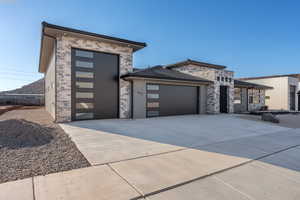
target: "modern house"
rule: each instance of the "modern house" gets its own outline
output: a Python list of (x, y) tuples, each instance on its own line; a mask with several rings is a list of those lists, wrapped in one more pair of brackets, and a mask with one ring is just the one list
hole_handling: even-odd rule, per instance
[(169, 65), (157, 66), (141, 70), (133, 70), (132, 61), (133, 53), (145, 47), (145, 43), (137, 42), (49, 24), (43, 21), (42, 30), (39, 71), (45, 74), (45, 101), (46, 109), (57, 122), (66, 122), (74, 120), (91, 119), (126, 118), (138, 118), (187, 114), (214, 113), (234, 113), (234, 73), (227, 70), (225, 66), (206, 63), (191, 60), (187, 60)]
[(234, 80), (234, 112), (237, 113), (243, 113), (262, 109), (265, 105), (265, 94), (267, 90), (274, 89), (271, 87), (267, 86), (239, 80)]
[(257, 77), (243, 78), (239, 80), (241, 80), (257, 84), (260, 84), (272, 87), (274, 89), (270, 90), (266, 91), (265, 103), (268, 107), (269, 109), (282, 110), (296, 111), (300, 109), (299, 102), (300, 104), (299, 97), (299, 91), (300, 87), (299, 84), (300, 78), (300, 74), (290, 74), (286, 75), (281, 75), (269, 76)]

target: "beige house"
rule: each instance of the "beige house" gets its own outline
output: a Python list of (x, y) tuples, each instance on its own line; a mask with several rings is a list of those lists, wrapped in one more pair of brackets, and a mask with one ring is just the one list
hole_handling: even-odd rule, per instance
[(239, 80), (244, 80), (248, 82), (269, 86), (273, 88), (272, 90), (267, 90), (265, 94), (265, 101), (266, 107), (267, 105), (269, 109), (280, 110), (284, 110), (295, 111), (299, 110), (299, 91), (300, 87), (299, 86), (300, 74), (290, 74), (286, 75), (282, 75), (270, 76), (259, 77), (243, 78)]

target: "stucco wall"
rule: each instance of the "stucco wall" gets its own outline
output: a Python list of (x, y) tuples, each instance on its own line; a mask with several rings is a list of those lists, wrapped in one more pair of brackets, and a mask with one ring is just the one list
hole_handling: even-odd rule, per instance
[[(220, 105), (219, 101), (220, 95), (220, 86), (223, 85), (228, 86), (228, 112), (233, 114), (234, 110), (234, 83), (233, 78), (234, 74), (232, 71), (224, 70), (220, 70), (206, 67), (202, 67), (195, 65), (190, 64), (190, 65), (174, 68), (174, 70), (180, 71), (180, 72), (207, 79), (213, 81), (214, 83), (209, 85), (207, 88), (207, 113), (219, 113), (220, 111)], [(218, 82), (217, 78), (218, 76), (220, 77), (224, 77), (224, 81), (223, 82), (221, 78)], [(226, 83), (226, 78), (231, 80), (231, 82), (227, 81)]]
[(52, 53), (51, 57), (47, 70), (45, 74), (45, 106), (46, 110), (50, 113), (53, 118), (55, 119), (55, 49), (53, 49), (53, 53)]
[[(71, 121), (71, 48), (78, 48), (103, 52), (118, 54), (120, 61), (120, 75), (122, 75), (132, 71), (132, 56), (133, 50), (130, 48), (110, 43), (94, 40), (90, 40), (81, 38), (77, 38), (68, 36), (59, 36), (57, 39), (57, 104), (57, 108), (56, 121), (60, 122)], [(130, 101), (130, 83), (121, 79), (120, 82), (120, 103), (119, 108), (120, 118), (129, 118), (131, 113), (130, 108), (131, 108)]]
[(207, 113), (207, 87), (209, 86), (205, 85), (201, 85), (200, 87), (199, 100), (200, 101), (199, 104), (199, 114), (203, 114)]
[(133, 83), (133, 118), (137, 119), (138, 118), (146, 118), (146, 84), (145, 80), (134, 80)]
[(266, 90), (265, 96), (271, 98), (265, 100), (265, 105), (267, 105), (269, 109), (278, 109), (289, 110), (289, 85), (295, 85), (297, 91), (298, 85), (298, 80), (297, 78), (289, 77), (275, 77), (273, 78), (262, 79), (246, 80), (249, 82), (256, 83), (264, 85), (273, 87), (274, 88), (270, 90)]

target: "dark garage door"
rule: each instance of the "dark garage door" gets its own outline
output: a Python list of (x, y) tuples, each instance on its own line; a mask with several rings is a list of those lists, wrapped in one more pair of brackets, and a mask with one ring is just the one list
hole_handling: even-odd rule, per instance
[(72, 120), (95, 119), (103, 119), (116, 118), (118, 117), (119, 85), (119, 60), (118, 55), (76, 49), (72, 49)]
[(194, 114), (198, 114), (198, 87), (189, 86), (167, 85), (161, 84), (157, 85), (153, 84), (147, 84), (147, 117), (164, 116), (177, 115)]

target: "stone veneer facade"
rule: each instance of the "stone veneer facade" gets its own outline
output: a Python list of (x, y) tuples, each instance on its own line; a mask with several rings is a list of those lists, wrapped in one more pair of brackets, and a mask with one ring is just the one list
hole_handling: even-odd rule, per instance
[[(253, 97), (259, 97), (259, 103), (254, 103), (248, 104), (248, 111), (253, 111), (260, 110), (264, 105), (265, 107), (265, 90), (261, 90), (255, 89), (257, 90), (252, 90), (254, 91), (253, 93)], [(248, 101), (246, 102), (249, 102), (249, 91), (248, 94)]]
[[(182, 66), (173, 68), (173, 69), (178, 71), (184, 73), (203, 78), (213, 81), (214, 83), (208, 86), (207, 89), (207, 113), (215, 114), (220, 112), (220, 106), (219, 102), (220, 94), (220, 87), (221, 85), (228, 86), (228, 112), (233, 114), (234, 110), (234, 79), (233, 81), (234, 72), (226, 70), (221, 70), (207, 67), (203, 66), (203, 67), (196, 65), (190, 64), (188, 65)], [(221, 77), (219, 81), (218, 82), (217, 77)], [(222, 77), (224, 77), (224, 81), (222, 81)], [(227, 79), (228, 81), (226, 81), (226, 77)]]
[[(118, 54), (119, 58), (120, 76), (129, 72), (132, 72), (133, 69), (132, 64), (132, 59), (133, 49), (128, 47), (121, 46), (116, 44), (81, 38), (77, 38), (69, 36), (60, 36), (57, 38), (56, 61), (56, 88), (57, 92), (56, 109), (57, 110), (56, 117), (56, 122), (66, 122), (71, 121), (71, 48), (78, 48), (88, 50)], [(122, 118), (129, 118), (131, 113), (130, 96), (130, 83), (121, 79), (120, 80), (120, 94), (119, 117)]]

